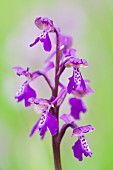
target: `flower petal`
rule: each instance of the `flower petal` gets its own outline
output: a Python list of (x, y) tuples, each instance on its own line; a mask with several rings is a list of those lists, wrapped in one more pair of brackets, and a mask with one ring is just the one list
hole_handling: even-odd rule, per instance
[(34, 42), (30, 44), (30, 48), (31, 47), (35, 45), (39, 42), (39, 37), (37, 37)]
[(87, 142), (87, 141), (84, 136), (81, 136), (75, 143), (72, 147), (72, 149), (74, 153), (74, 157), (75, 157), (80, 161), (84, 160), (83, 159), (82, 155), (83, 153), (86, 157), (89, 156), (91, 157), (92, 153), (92, 151), (91, 151)]
[(40, 40), (43, 44), (43, 46), (45, 51), (51, 51), (52, 46), (51, 43), (48, 33), (44, 31), (41, 35), (40, 33)]
[(50, 131), (52, 136), (56, 135), (58, 128), (58, 123), (56, 117), (55, 117), (50, 113), (48, 111), (47, 116), (47, 122), (46, 122), (48, 127)]
[(35, 24), (39, 29), (47, 31), (53, 31), (54, 29), (53, 21), (47, 18), (39, 17), (35, 19)]
[(67, 92), (70, 94), (73, 89), (74, 83), (74, 77), (73, 76), (69, 78), (69, 82), (67, 88)]
[(32, 137), (34, 134), (37, 129), (38, 131), (38, 129), (39, 119), (33, 127), (31, 131), (29, 136)]
[(65, 123), (70, 124), (74, 121), (71, 120), (70, 114), (63, 114), (60, 116), (60, 120), (61, 118)]
[(76, 119), (80, 119), (80, 112), (84, 113), (88, 110), (87, 109), (82, 100), (80, 99), (74, 98), (70, 98), (69, 103), (71, 106), (71, 113), (70, 114)]
[(29, 73), (30, 68), (26, 67), (28, 68), (26, 70), (19, 66), (15, 66), (11, 69), (13, 69), (17, 71), (17, 75), (19, 76), (24, 75), (26, 76), (31, 73)]

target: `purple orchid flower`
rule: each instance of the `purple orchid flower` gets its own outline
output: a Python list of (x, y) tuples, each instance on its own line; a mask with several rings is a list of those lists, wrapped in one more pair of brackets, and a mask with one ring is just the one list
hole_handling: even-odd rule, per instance
[(58, 124), (57, 120), (51, 113), (47, 112), (43, 112), (42, 116), (41, 117), (34, 126), (31, 131), (30, 136), (30, 137), (34, 134), (36, 130), (39, 130), (41, 138), (42, 139), (43, 139), (47, 130), (47, 127), (49, 129), (52, 136), (56, 135), (58, 128)]
[[(36, 93), (34, 89), (30, 87), (30, 85), (31, 81), (32, 81), (41, 75), (36, 71), (31, 73), (30, 71), (30, 67), (29, 69), (28, 66), (26, 70), (19, 66), (16, 66), (12, 68), (17, 72), (18, 77), (19, 76), (23, 76), (22, 75), (26, 77), (27, 79), (28, 80), (24, 82), (19, 90), (16, 94), (15, 99), (17, 99), (17, 102), (19, 102), (23, 100), (25, 101), (25, 106), (27, 107), (31, 105), (31, 103), (27, 100), (30, 98), (36, 98)], [(42, 71), (44, 75), (45, 74), (51, 69), (55, 66), (54, 65), (51, 61)]]
[(80, 117), (80, 114), (81, 112), (84, 113), (88, 110), (87, 109), (82, 100), (80, 99), (75, 98), (71, 98), (69, 99), (69, 103), (71, 106), (71, 114), (70, 112), (71, 116), (73, 116), (74, 119), (78, 119), (79, 121)]
[[(66, 67), (73, 67), (73, 73), (72, 77), (69, 78), (69, 82), (67, 87), (67, 91), (69, 94), (73, 91), (71, 90), (75, 90), (81, 87), (83, 88), (83, 91), (86, 91), (86, 87), (85, 82), (80, 71), (79, 67), (83, 66), (85, 66), (83, 67), (88, 66), (88, 64), (86, 60), (84, 59), (82, 59), (76, 58), (76, 49), (75, 52), (73, 48), (70, 52), (70, 53), (68, 57), (68, 59), (66, 59), (65, 64)], [(71, 57), (70, 55), (71, 53)]]
[(82, 155), (85, 154), (83, 155), (87, 157), (87, 156), (91, 157), (92, 153), (91, 149), (90, 149), (86, 139), (84, 135), (84, 133), (87, 133), (96, 129), (90, 125), (87, 125), (85, 126), (78, 127), (73, 130), (73, 135), (71, 136), (78, 136), (78, 139), (72, 147), (73, 153), (74, 153), (74, 157), (75, 157), (80, 161), (84, 160), (83, 159)]
[(83, 159), (83, 155), (82, 157), (83, 153), (87, 158), (87, 156), (91, 157), (92, 153), (91, 149), (90, 149), (86, 139), (84, 136), (84, 133), (87, 133), (92, 131), (96, 129), (93, 126), (89, 125), (83, 126), (79, 126), (76, 124), (75, 123), (71, 118), (71, 115), (67, 114), (64, 114), (60, 117), (67, 125), (68, 123), (73, 130), (73, 134), (72, 135), (73, 137), (76, 136), (78, 137), (78, 139), (74, 144), (72, 147), (73, 153), (74, 153), (74, 157), (78, 159), (80, 161), (84, 160)]
[(58, 123), (56, 117), (53, 116), (50, 112), (51, 111), (49, 111), (52, 106), (51, 105), (49, 101), (44, 99), (35, 99), (32, 98), (28, 100), (33, 104), (34, 104), (34, 106), (38, 108), (36, 109), (35, 107), (35, 111), (37, 110), (37, 111), (41, 110), (42, 114), (40, 118), (36, 123), (32, 129), (30, 135), (31, 136), (36, 132), (34, 131), (39, 130), (41, 138), (42, 139), (43, 139), (46, 133), (47, 129), (49, 129), (52, 136), (56, 135), (58, 128)]
[(51, 51), (52, 46), (51, 43), (49, 36), (48, 32), (49, 33), (50, 32), (54, 32), (54, 28), (53, 21), (47, 18), (44, 18), (40, 17), (35, 19), (35, 25), (40, 29), (44, 31), (36, 38), (34, 42), (30, 44), (30, 48), (31, 47), (35, 45), (40, 41), (42, 44), (43, 42), (43, 47), (45, 51)]
[(83, 79), (80, 70), (79, 72), (79, 68), (75, 68), (73, 71), (73, 73), (72, 77), (69, 78), (69, 82), (67, 87), (67, 91), (69, 94), (73, 91), (71, 90), (75, 90), (81, 87), (83, 88), (83, 91), (86, 91), (86, 87), (84, 79)]
[(16, 93), (15, 98), (16, 100), (17, 98), (17, 102), (19, 102), (23, 100), (25, 101), (25, 106), (27, 107), (31, 105), (29, 101), (28, 100), (29, 98), (34, 97), (34, 98), (36, 97), (36, 93), (34, 89), (30, 87), (29, 83), (32, 81), (33, 74), (29, 72), (29, 68), (28, 67), (25, 71), (22, 67), (18, 66), (16, 66), (12, 68), (17, 71), (17, 75), (20, 76), (24, 75), (27, 79), (28, 80), (24, 82), (18, 92)]

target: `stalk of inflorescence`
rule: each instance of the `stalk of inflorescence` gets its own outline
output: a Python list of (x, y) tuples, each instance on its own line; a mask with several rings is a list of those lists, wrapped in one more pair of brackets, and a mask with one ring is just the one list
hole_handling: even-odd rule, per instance
[[(72, 133), (71, 137), (77, 137), (77, 140), (72, 147), (72, 152), (73, 150), (74, 157), (81, 161), (83, 160), (83, 155), (87, 157), (92, 157), (92, 152), (84, 135), (84, 134), (92, 131), (96, 128), (90, 125), (79, 126), (76, 122), (81, 120), (80, 115), (82, 113), (86, 113), (87, 109), (83, 101), (83, 98), (88, 95), (93, 93), (93, 91), (89, 85), (89, 80), (83, 78), (81, 71), (80, 72), (81, 67), (87, 67), (88, 65), (87, 60), (83, 59), (77, 57), (76, 49), (72, 48), (72, 36), (67, 36), (62, 33), (59, 28), (55, 27), (52, 20), (47, 18), (39, 17), (35, 19), (35, 23), (36, 27), (42, 30), (41, 34), (36, 38), (34, 42), (30, 44), (30, 48), (34, 46), (39, 42), (41, 42), (45, 51), (49, 53), (52, 49), (52, 44), (49, 35), (51, 33), (55, 34), (56, 40), (55, 44), (57, 48), (52, 53), (46, 60), (46, 66), (42, 70), (38, 70), (31, 72), (29, 66), (25, 69), (19, 66), (12, 67), (16, 71), (18, 76), (26, 76), (26, 81), (22, 85), (18, 92), (16, 93), (15, 98), (19, 102), (24, 101), (25, 107), (34, 106), (34, 111), (41, 114), (40, 118), (36, 122), (32, 129), (30, 133), (31, 138), (37, 130), (39, 131), (41, 140), (44, 140), (47, 130), (49, 130), (52, 137), (52, 144), (55, 170), (62, 170), (61, 164), (60, 147), (61, 142), (64, 136), (67, 129), (71, 127)], [(35, 90), (31, 87), (31, 83), (41, 75), (45, 80), (51, 90), (51, 95), (49, 99), (43, 98), (39, 98)], [(59, 111), (60, 107), (63, 103), (67, 95), (72, 95), (68, 102), (70, 108), (70, 112), (61, 114)], [(61, 82), (60, 78), (63, 73), (67, 69), (71, 69), (73, 73), (71, 77), (68, 78), (68, 84), (66, 85), (62, 82)], [(53, 69), (55, 73), (54, 76), (54, 81), (48, 76), (48, 72)], [(63, 125), (60, 128), (59, 123), (60, 119), (63, 121)], [(53, 58), (55, 58), (55, 62), (52, 61)]]

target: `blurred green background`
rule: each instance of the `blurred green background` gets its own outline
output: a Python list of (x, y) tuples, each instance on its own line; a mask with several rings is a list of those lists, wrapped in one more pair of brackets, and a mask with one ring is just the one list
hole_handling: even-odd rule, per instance
[[(82, 115), (81, 124), (92, 124), (96, 129), (96, 131), (86, 135), (90, 146), (93, 152), (93, 156), (91, 159), (86, 157), (82, 163), (78, 162), (73, 156), (71, 147), (76, 139), (71, 139), (71, 131), (68, 130), (61, 145), (61, 154), (63, 170), (96, 170), (111, 170), (113, 161), (113, 115), (112, 111), (113, 105), (113, 0), (69, 0), (36, 0), (9, 0), (0, 1), (0, 170), (54, 170), (51, 142), (51, 137), (48, 132), (44, 141), (40, 141), (38, 132), (31, 138), (29, 138), (29, 133), (33, 125), (36, 121), (38, 117), (34, 112), (32, 108), (24, 108), (23, 103), (17, 104), (13, 97), (19, 88), (24, 79), (18, 78), (12, 70), (11, 71), (12, 66), (19, 65), (24, 66), (22, 67), (30, 66), (33, 70), (42, 68), (42, 61), (49, 55), (44, 53), (43, 49), (40, 49), (41, 45), (38, 45), (32, 49), (28, 46), (39, 33), (33, 22), (36, 17), (41, 16), (48, 17), (54, 20), (55, 25), (59, 26), (64, 33), (73, 36), (74, 40), (74, 46), (77, 50), (78, 57), (87, 59), (89, 64), (87, 69), (83, 70), (84, 76), (91, 80), (91, 85), (95, 92), (95, 94), (87, 97), (85, 100), (89, 108), (87, 114)], [(41, 80), (37, 80), (37, 88), (38, 94), (44, 96), (49, 94), (45, 85), (41, 84)], [(66, 111), (70, 108), (66, 105), (63, 111)], [(40, 92), (41, 87), (43, 92)]]

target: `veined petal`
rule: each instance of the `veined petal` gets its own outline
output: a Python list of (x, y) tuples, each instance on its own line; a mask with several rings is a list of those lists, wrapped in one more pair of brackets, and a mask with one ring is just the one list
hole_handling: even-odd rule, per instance
[(82, 133), (87, 133), (92, 131), (96, 129), (94, 127), (90, 125), (85, 125), (87, 126), (82, 126), (74, 128), (72, 136), (82, 136), (84, 134)]

